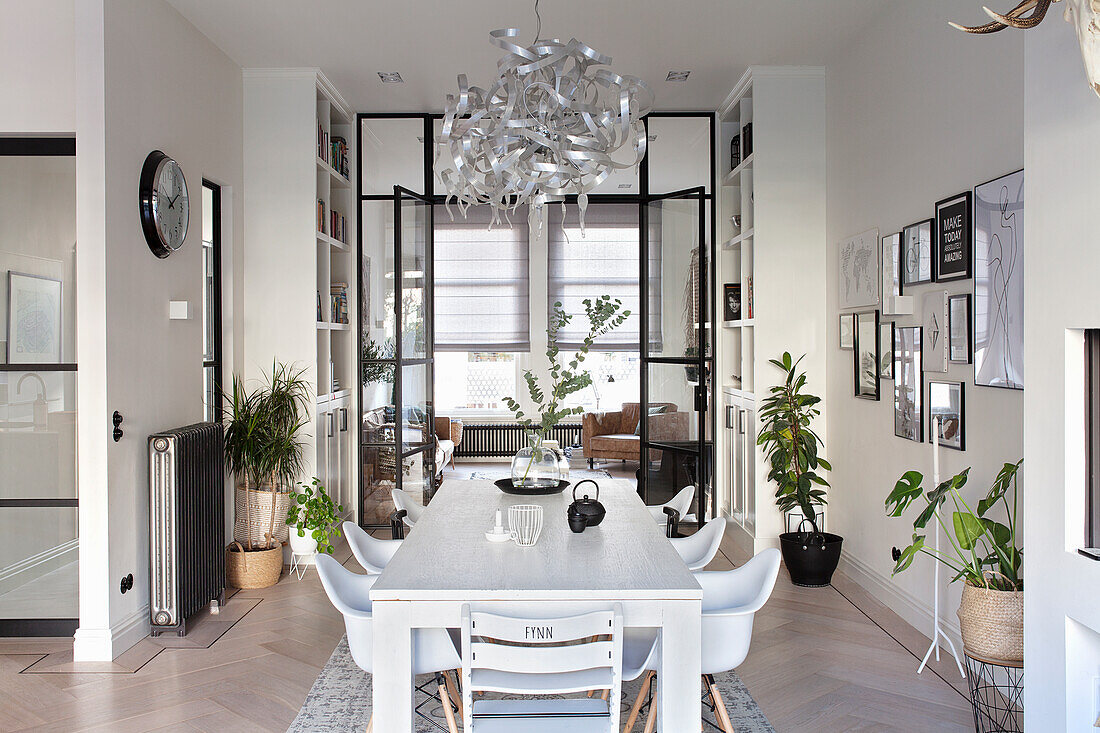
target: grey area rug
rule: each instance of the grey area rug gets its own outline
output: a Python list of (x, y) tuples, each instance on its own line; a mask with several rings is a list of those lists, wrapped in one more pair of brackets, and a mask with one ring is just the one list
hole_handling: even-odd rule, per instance
[[(340, 642), (314, 684), (288, 733), (312, 733), (320, 731), (364, 731), (370, 717), (372, 696), (371, 676), (358, 668), (352, 659), (345, 636)], [(774, 730), (739, 678), (732, 672), (715, 677), (737, 733), (774, 733)], [(623, 723), (641, 685), (640, 678), (623, 685), (622, 719)], [(420, 708), (446, 731), (446, 722), (440, 705), (433, 700)], [(436, 733), (441, 729), (414, 715), (416, 733)], [(714, 724), (714, 715), (703, 705), (703, 717)], [(417, 704), (429, 699), (418, 691), (415, 698)], [(640, 732), (644, 726), (644, 714), (634, 728)], [(417, 679), (418, 685), (427, 682), (433, 682), (428, 676)], [(716, 730), (710, 726), (703, 727), (710, 732)]]

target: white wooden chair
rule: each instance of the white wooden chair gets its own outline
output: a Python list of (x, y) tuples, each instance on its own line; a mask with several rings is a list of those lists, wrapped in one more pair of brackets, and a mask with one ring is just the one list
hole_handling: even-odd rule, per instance
[(716, 518), (706, 524), (693, 534), (686, 537), (669, 539), (690, 570), (694, 571), (703, 570), (713, 559), (717, 553), (724, 535), (726, 524), (725, 518)]
[[(622, 655), (623, 633), (621, 608), (617, 603), (612, 609), (559, 618), (520, 618), (473, 611), (464, 606), (462, 634), (464, 733), (618, 733), (622, 677)], [(592, 690), (606, 691), (607, 698), (473, 700), (474, 693), (487, 692), (527, 695), (572, 695)]]
[[(369, 592), (379, 575), (359, 575), (345, 568), (334, 558), (326, 554), (317, 556), (316, 564), (319, 577), (330, 600), (343, 616), (351, 655), (358, 667), (372, 674), (373, 658), (373, 619)], [(445, 629), (418, 629), (414, 631), (413, 675), (434, 674), (442, 706), (452, 731), (456, 730), (455, 715), (451, 702), (461, 711), (461, 700), (447, 672), (458, 669), (461, 662), (453, 641)], [(365, 730), (371, 733), (373, 726), (373, 715)]]
[(393, 539), (404, 539), (405, 528), (411, 529), (420, 518), (425, 508), (414, 501), (403, 489), (393, 489), (390, 494), (396, 510), (391, 517), (391, 530)]
[(674, 536), (675, 525), (682, 521), (689, 521), (693, 517), (689, 514), (695, 495), (695, 488), (692, 484), (680, 490), (668, 503), (657, 506), (646, 506), (657, 524), (672, 530), (668, 533), (670, 537)]
[(378, 539), (372, 536), (365, 530), (353, 522), (345, 521), (342, 525), (344, 535), (354, 556), (361, 567), (369, 574), (380, 574), (401, 545), (403, 540), (388, 540)]
[[(750, 644), (754, 614), (768, 601), (776, 581), (781, 559), (779, 550), (769, 547), (742, 566), (728, 571), (695, 572), (695, 577), (703, 588), (701, 676), (710, 696), (716, 720), (726, 733), (735, 732), (713, 675), (736, 669), (746, 658)], [(645, 671), (646, 676), (638, 696), (627, 718), (623, 733), (628, 733), (633, 727), (654, 679), (656, 670), (655, 637), (642, 634), (627, 637), (624, 643), (624, 678), (631, 679)], [(652, 731), (655, 718), (652, 705), (647, 718), (645, 731)]]

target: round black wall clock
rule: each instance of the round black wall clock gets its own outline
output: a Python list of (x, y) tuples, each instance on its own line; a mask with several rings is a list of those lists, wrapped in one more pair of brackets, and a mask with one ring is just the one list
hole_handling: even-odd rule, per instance
[(158, 258), (166, 258), (181, 247), (186, 237), (189, 217), (189, 202), (185, 178), (179, 164), (158, 149), (148, 155), (142, 169), (139, 186), (139, 209), (143, 231), (149, 247)]

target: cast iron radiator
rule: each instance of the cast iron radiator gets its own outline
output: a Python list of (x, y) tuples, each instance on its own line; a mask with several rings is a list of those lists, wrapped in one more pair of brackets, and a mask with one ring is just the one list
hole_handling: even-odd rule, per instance
[(225, 574), (224, 545), (224, 475), (222, 426), (216, 423), (199, 423), (149, 436), (151, 583), (150, 613), (153, 636), (173, 629), (181, 636), (186, 633), (186, 619), (215, 600), (224, 602)]
[[(456, 447), (455, 457), (505, 457), (512, 456), (519, 450), (529, 444), (523, 427), (518, 424), (464, 424), (461, 443)], [(566, 424), (553, 427), (550, 432), (549, 439), (557, 440), (561, 447), (568, 447), (581, 442), (581, 424)]]

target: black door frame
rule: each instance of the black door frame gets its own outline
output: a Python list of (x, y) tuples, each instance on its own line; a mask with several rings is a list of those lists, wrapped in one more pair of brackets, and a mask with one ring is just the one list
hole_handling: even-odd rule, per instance
[[(694, 456), (698, 509), (697, 518), (701, 524), (708, 517), (707, 488), (711, 481), (708, 471), (714, 464), (706, 460), (708, 421), (713, 420), (712, 391), (709, 383), (713, 353), (709, 326), (713, 313), (710, 307), (714, 299), (707, 296), (711, 283), (708, 275), (713, 262), (713, 254), (707, 246), (706, 227), (706, 191), (704, 185), (663, 194), (647, 195), (640, 204), (640, 279), (641, 283), (640, 314), (642, 323), (640, 387), (641, 391), (639, 420), (640, 452), (639, 492), (647, 504), (651, 503), (648, 495), (649, 453), (650, 448), (666, 452)], [(695, 357), (679, 356), (650, 356), (649, 321), (649, 211), (653, 204), (673, 200), (694, 200), (698, 202), (699, 293), (698, 352)], [(699, 382), (693, 389), (693, 408), (697, 414), (697, 437), (695, 447), (651, 441), (648, 434), (649, 388), (649, 364), (696, 366)]]
[[(0, 137), (0, 156), (76, 156), (76, 140), (72, 137)], [(79, 624), (79, 618), (0, 618), (0, 637), (14, 637), (31, 636), (54, 637), (73, 636)], [(12, 508), (71, 508), (79, 510), (78, 498), (41, 498), (35, 499), (9, 498), (0, 500), (0, 511)], [(0, 372), (77, 372), (77, 362), (47, 364), (0, 364)]]
[(213, 286), (212, 290), (213, 310), (213, 360), (203, 359), (203, 369), (214, 368), (214, 422), (222, 423), (223, 414), (223, 403), (220, 397), (223, 382), (222, 315), (222, 187), (204, 177), (201, 182), (201, 188), (212, 190), (212, 226)]

